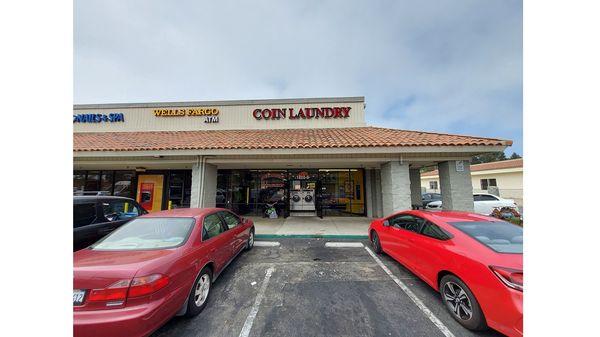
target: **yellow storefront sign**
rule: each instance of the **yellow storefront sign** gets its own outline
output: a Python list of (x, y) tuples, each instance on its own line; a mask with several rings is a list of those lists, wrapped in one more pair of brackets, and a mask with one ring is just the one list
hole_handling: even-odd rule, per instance
[(219, 116), (219, 109), (215, 108), (178, 108), (176, 109), (154, 109), (153, 112), (156, 117), (172, 117), (193, 116)]

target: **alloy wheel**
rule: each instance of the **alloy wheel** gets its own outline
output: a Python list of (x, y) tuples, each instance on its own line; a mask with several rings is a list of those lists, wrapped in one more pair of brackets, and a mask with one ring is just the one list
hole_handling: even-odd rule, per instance
[(378, 251), (379, 249), (379, 242), (377, 234), (373, 234), (372, 237), (372, 245), (374, 250)]
[(195, 304), (199, 307), (203, 305), (206, 300), (207, 299), (210, 288), (210, 276), (207, 274), (203, 274), (198, 281), (195, 288), (194, 300)]
[(462, 320), (466, 321), (470, 320), (473, 316), (473, 310), (470, 299), (465, 291), (461, 286), (456, 283), (452, 282), (448, 282), (444, 284), (443, 291), (443, 297), (446, 304), (453, 314), (458, 318)]
[(254, 233), (252, 230), (250, 233), (248, 245), (249, 248), (252, 248), (254, 244)]

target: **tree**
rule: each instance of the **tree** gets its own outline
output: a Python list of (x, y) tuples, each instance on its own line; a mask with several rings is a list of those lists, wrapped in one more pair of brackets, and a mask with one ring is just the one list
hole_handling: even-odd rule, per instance
[(514, 152), (512, 154), (508, 159), (504, 153), (505, 152), (495, 152), (493, 153), (486, 153), (478, 155), (472, 157), (471, 164), (477, 164), (484, 163), (501, 161), (509, 159), (517, 159), (522, 157), (518, 154)]
[(502, 161), (507, 159), (504, 153), (505, 152), (494, 152), (492, 153), (486, 153), (474, 156), (471, 161), (471, 164), (477, 164), (491, 162)]

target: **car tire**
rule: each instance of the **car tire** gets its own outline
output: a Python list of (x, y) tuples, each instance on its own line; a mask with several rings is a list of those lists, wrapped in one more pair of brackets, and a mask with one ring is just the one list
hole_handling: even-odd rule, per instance
[(375, 231), (372, 231), (371, 238), (371, 245), (373, 249), (373, 250), (376, 254), (380, 254), (382, 253), (381, 244), (378, 235)]
[(210, 268), (206, 267), (202, 269), (194, 283), (188, 299), (188, 305), (187, 310), (185, 315), (188, 317), (192, 317), (196, 316), (203, 311), (208, 301), (212, 284), (212, 272)]
[(250, 230), (249, 238), (248, 238), (245, 250), (250, 250), (252, 249), (254, 245), (255, 235), (255, 230), (253, 226)]
[(457, 277), (453, 275), (445, 275), (440, 282), (439, 290), (443, 302), (453, 318), (463, 326), (468, 329), (477, 331), (487, 329), (486, 320), (479, 304), (475, 297), (467, 285)]

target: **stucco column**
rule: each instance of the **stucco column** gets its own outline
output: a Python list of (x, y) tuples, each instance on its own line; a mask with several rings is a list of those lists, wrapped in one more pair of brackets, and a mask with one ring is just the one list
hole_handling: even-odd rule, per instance
[(374, 193), (373, 194), (373, 203), (374, 217), (383, 217), (382, 203), (382, 199), (381, 178), (381, 169), (374, 169), (372, 175), (373, 175), (372, 184)]
[(401, 210), (407, 210), (411, 209), (411, 196), (410, 185), (409, 168), (408, 164), (401, 164), (397, 161), (394, 161), (383, 164), (381, 168), (381, 183), (383, 207), (383, 215), (385, 216)]
[(372, 170), (370, 169), (365, 169), (365, 191), (366, 211), (367, 217), (372, 218), (373, 216), (373, 204), (372, 199), (373, 201), (372, 177)]
[(199, 162), (193, 165), (192, 170), (192, 179), (191, 196), (190, 207), (194, 208), (215, 207), (216, 203), (217, 166), (203, 162), (200, 159)]
[(438, 162), (438, 167), (440, 184), (440, 188), (442, 196), (442, 205), (444, 210), (450, 210), (467, 211), (474, 212), (473, 190), (471, 180), (470, 161), (462, 161), (462, 164), (455, 161)]
[(420, 174), (420, 169), (410, 169), (409, 172), (410, 181), (411, 201), (411, 205), (422, 206), (421, 183)]

